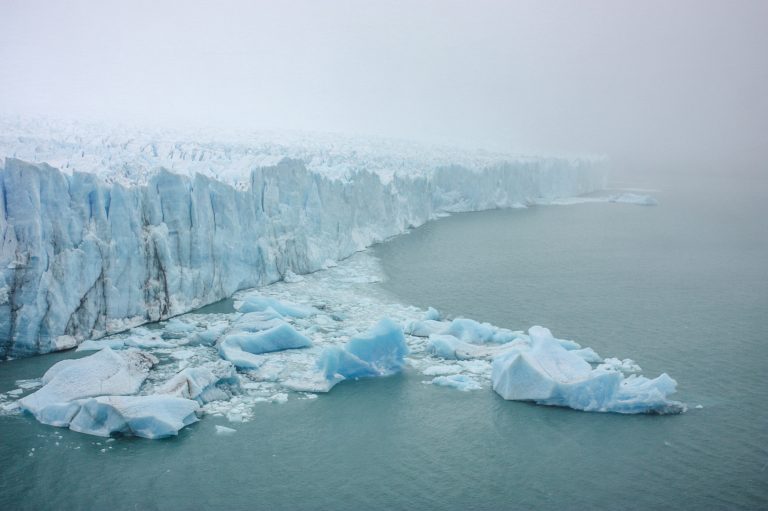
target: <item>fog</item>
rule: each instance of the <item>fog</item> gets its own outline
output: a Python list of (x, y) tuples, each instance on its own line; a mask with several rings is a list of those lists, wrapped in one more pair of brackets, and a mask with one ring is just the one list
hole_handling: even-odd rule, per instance
[(0, 37), (0, 113), (157, 124), (293, 129), (369, 134), (525, 153), (552, 154), (607, 153), (623, 171), (761, 172), (765, 168), (768, 128), (768, 1), (599, 1), (559, 2), (443, 1), (127, 2), (2, 0), (0, 15), (4, 22)]

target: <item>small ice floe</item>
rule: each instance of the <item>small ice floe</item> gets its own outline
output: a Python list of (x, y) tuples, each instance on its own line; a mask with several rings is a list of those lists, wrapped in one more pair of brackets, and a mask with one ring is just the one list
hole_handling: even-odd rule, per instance
[(220, 425), (215, 425), (215, 431), (217, 435), (224, 436), (230, 436), (237, 432), (237, 430), (235, 429)]
[(451, 387), (461, 391), (465, 391), (478, 390), (482, 388), (479, 382), (469, 376), (461, 374), (455, 374), (448, 376), (439, 376), (434, 378), (431, 382), (434, 385)]

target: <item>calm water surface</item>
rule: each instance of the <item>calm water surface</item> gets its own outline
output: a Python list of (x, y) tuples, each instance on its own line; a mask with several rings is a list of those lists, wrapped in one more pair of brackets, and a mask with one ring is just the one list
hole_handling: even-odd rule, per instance
[[(298, 510), (309, 509), (755, 509), (768, 507), (768, 396), (766, 318), (768, 311), (768, 237), (765, 181), (746, 186), (723, 179), (669, 187), (658, 193), (659, 208), (598, 204), (465, 214), (437, 221), (374, 248), (390, 279), (381, 285), (398, 300), (519, 329), (542, 323), (560, 337), (573, 338), (607, 356), (633, 357), (650, 377), (666, 371), (680, 382), (678, 397), (692, 407), (686, 415), (663, 417), (592, 414), (504, 401), (490, 391), (462, 392), (423, 384), (415, 371), (384, 379), (342, 383), (320, 399), (262, 406), (255, 421), (234, 425), (212, 416), (182, 431), (178, 438), (162, 441), (122, 438), (110, 441), (40, 425), (26, 417), (0, 417), (0, 509), (157, 509), (161, 510), (230, 509)], [(0, 364), (0, 391), (12, 390), (16, 379), (36, 377), (67, 353)], [(215, 423), (237, 428), (233, 436), (215, 436)]]

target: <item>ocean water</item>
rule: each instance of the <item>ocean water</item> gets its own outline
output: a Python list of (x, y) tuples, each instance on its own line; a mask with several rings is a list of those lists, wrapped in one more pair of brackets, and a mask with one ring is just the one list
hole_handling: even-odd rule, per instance
[[(634, 358), (650, 377), (666, 371), (680, 383), (677, 398), (689, 404), (689, 412), (675, 416), (628, 416), (587, 413), (503, 400), (488, 389), (464, 393), (421, 383), (425, 377), (412, 369), (393, 377), (342, 383), (318, 399), (259, 405), (250, 422), (234, 423), (209, 415), (171, 440), (153, 441), (131, 438), (101, 439), (43, 425), (21, 415), (0, 416), (0, 509), (153, 509), (164, 510), (227, 509), (303, 510), (308, 509), (755, 509), (768, 507), (768, 382), (764, 369), (768, 361), (768, 232), (765, 181), (745, 182), (721, 178), (697, 182), (671, 182), (652, 194), (660, 200), (658, 208), (606, 203), (460, 214), (424, 226), (373, 248), (387, 278), (372, 290), (384, 300), (435, 307), (452, 316), (461, 315), (515, 329), (544, 324), (561, 338), (572, 338), (604, 355)], [(17, 380), (38, 377), (57, 360), (83, 355), (69, 352), (0, 364), (0, 393), (14, 388)], [(237, 429), (232, 436), (215, 435), (216, 424)], [(230, 313), (231, 301), (201, 312)]]

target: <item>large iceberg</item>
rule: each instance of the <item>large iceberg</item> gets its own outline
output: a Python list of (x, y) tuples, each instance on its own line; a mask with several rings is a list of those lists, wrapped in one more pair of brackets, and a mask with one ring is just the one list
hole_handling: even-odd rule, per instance
[(608, 365), (600, 365), (594, 368), (577, 353), (566, 349), (551, 334), (547, 328), (533, 327), (529, 331), (530, 343), (519, 345), (494, 358), (492, 368), (492, 388), (505, 399), (531, 401), (541, 404), (568, 407), (585, 411), (631, 413), (679, 413), (685, 408), (682, 403), (668, 399), (668, 395), (676, 391), (676, 382), (665, 373), (654, 379), (633, 375), (626, 377), (617, 369)]
[[(116, 133), (97, 128), (84, 137), (80, 129), (0, 123), (0, 157), (5, 157), (0, 170), (0, 227), (3, 234), (0, 267), (0, 357), (23, 356), (71, 348), (86, 339), (94, 339), (148, 322), (165, 319), (230, 296), (236, 291), (278, 281), (293, 272), (301, 274), (319, 270), (366, 247), (446, 213), (508, 207), (542, 198), (574, 196), (603, 187), (604, 163), (598, 159), (525, 158), (454, 151), (434, 151), (363, 142), (301, 141), (286, 145), (263, 143), (188, 142), (181, 138)], [(251, 299), (244, 306), (258, 311), (262, 305)]]
[(117, 352), (107, 347), (94, 354), (80, 359), (61, 361), (50, 368), (42, 377), (43, 387), (18, 401), (20, 409), (30, 413), (42, 423), (60, 427), (68, 427), (74, 431), (101, 436), (120, 434), (132, 435), (152, 439), (176, 435), (181, 428), (198, 420), (196, 414), (200, 404), (213, 399), (230, 397), (217, 386), (222, 384), (236, 386), (238, 381), (231, 364), (224, 362), (187, 370), (180, 373), (161, 387), (158, 394), (136, 396), (152, 368), (159, 362), (153, 355), (132, 349)]
[(132, 350), (116, 352), (108, 347), (92, 355), (79, 359), (61, 361), (50, 368), (42, 377), (43, 387), (20, 400), (19, 404), (22, 409), (34, 415), (40, 422), (51, 425), (66, 427), (79, 409), (79, 399), (105, 395), (128, 395), (137, 393), (151, 369), (158, 361), (154, 356), (140, 351)]

